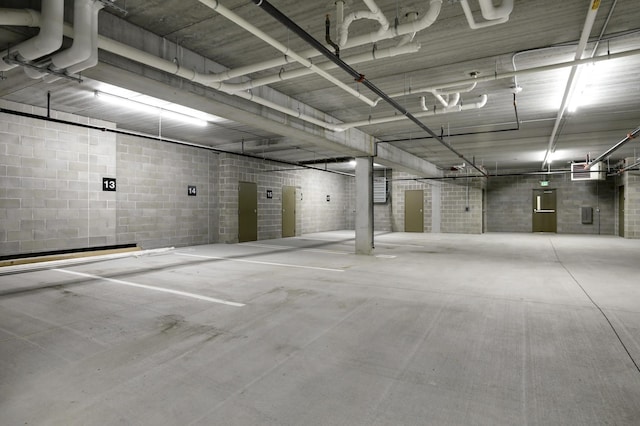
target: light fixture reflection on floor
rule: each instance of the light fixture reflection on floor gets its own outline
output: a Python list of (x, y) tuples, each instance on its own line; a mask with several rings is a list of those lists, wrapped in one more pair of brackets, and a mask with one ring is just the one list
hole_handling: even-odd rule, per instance
[(186, 109), (179, 105), (168, 103), (162, 106), (154, 105), (125, 97), (96, 90), (94, 93), (95, 97), (101, 100), (118, 106), (132, 109), (139, 112), (154, 114), (168, 119), (180, 121), (184, 123), (202, 127), (207, 125), (208, 121), (202, 118), (176, 111), (173, 109)]

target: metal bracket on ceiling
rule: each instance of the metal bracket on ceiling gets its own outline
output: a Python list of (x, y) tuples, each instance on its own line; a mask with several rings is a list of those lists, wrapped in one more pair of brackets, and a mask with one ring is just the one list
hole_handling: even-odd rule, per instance
[(40, 72), (44, 72), (48, 74), (54, 75), (58, 77), (63, 78), (81, 83), (83, 82), (82, 77), (75, 77), (67, 74), (63, 71), (58, 71), (52, 70), (46, 67), (38, 66), (26, 61), (21, 60), (14, 56), (8, 56), (4, 58), (5, 62), (14, 64)]

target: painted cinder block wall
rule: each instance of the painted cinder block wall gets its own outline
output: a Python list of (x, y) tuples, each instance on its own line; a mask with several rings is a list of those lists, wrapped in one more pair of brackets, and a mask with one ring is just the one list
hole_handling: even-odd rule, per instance
[[(146, 248), (206, 244), (214, 241), (217, 237), (215, 227), (211, 228), (210, 215), (217, 210), (217, 200), (215, 194), (217, 157), (213, 152), (192, 147), (129, 136), (118, 135), (117, 140), (117, 222), (116, 232), (118, 244), (137, 243)], [(188, 196), (188, 186), (196, 186), (196, 196)]]
[[(613, 235), (615, 230), (616, 213), (615, 202), (616, 191), (614, 178), (603, 181), (571, 181), (570, 176), (566, 175), (552, 175), (546, 179), (550, 182), (548, 189), (556, 189), (557, 205), (557, 233)], [(532, 205), (533, 189), (543, 189), (540, 185), (541, 176), (509, 176), (489, 178), (487, 186), (487, 232), (532, 232)], [(581, 224), (581, 207), (593, 207), (593, 224)]]
[[(625, 187), (625, 205), (624, 216), (625, 220), (624, 229), (624, 237), (627, 238), (636, 239), (640, 238), (640, 172), (636, 171), (625, 172), (622, 179)], [(627, 159), (627, 164), (631, 164), (636, 161), (632, 158)]]
[[(157, 141), (7, 114), (0, 114), (0, 255), (7, 255), (130, 243), (150, 248), (237, 241), (238, 181), (258, 182), (258, 239), (281, 238), (281, 198), (283, 185), (296, 187), (296, 234), (354, 228), (355, 183), (352, 177), (315, 170), (294, 170), (281, 164), (230, 154), (221, 154), (205, 149)], [(107, 127), (112, 124), (52, 111), (52, 118)], [(8, 109), (46, 116), (44, 109), (3, 101), (2, 105)], [(107, 192), (102, 190), (102, 177), (117, 178), (117, 192)], [(189, 185), (196, 186), (197, 194), (194, 198), (186, 193)], [(273, 190), (273, 199), (266, 198), (266, 189)]]
[(482, 232), (482, 196), (483, 180), (463, 177), (439, 180), (419, 180), (417, 176), (395, 170), (392, 175), (391, 184), (392, 207), (391, 228), (394, 232), (404, 232), (404, 213), (405, 207), (404, 198), (406, 190), (423, 190), (424, 198), (424, 233), (430, 233), (434, 232), (478, 234)]
[[(116, 223), (116, 193), (102, 191), (102, 177), (116, 175), (116, 139), (114, 134), (75, 126), (4, 114), (0, 114), (0, 255), (5, 255), (117, 244)], [(52, 111), (52, 118), (109, 128), (109, 123)], [(46, 110), (3, 101), (1, 106), (26, 113), (45, 115)]]

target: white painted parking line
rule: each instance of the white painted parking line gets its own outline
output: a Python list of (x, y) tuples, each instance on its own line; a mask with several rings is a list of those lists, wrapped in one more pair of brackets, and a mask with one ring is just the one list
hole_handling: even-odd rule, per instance
[(238, 262), (256, 264), (294, 268), (328, 271), (333, 272), (344, 272), (344, 269), (338, 269), (318, 267), (300, 265), (288, 264), (269, 262), (241, 259), (221, 257), (199, 255), (176, 252), (175, 254), (177, 255), (200, 258), (207, 259), (218, 260), (222, 260), (234, 262)]
[(309, 252), (329, 254), (344, 255), (349, 255), (354, 253), (342, 251), (336, 251), (320, 249), (314, 249), (304, 248), (293, 246), (271, 245), (264, 244), (246, 243), (242, 243), (238, 245), (256, 247), (275, 248), (285, 250), (289, 250), (294, 249), (297, 251)]
[[(379, 242), (374, 238), (374, 245), (386, 246), (409, 247), (420, 248), (424, 248), (424, 245), (404, 244), (385, 243)], [(355, 239), (343, 240), (331, 240), (309, 237), (295, 237), (296, 239), (309, 240), (328, 242), (332, 242), (337, 244), (346, 242), (355, 241)]]
[(116, 284), (123, 285), (168, 293), (191, 298), (210, 302), (223, 304), (236, 307), (240, 307), (245, 306), (245, 304), (204, 296), (197, 294), (159, 287), (129, 282), (100, 276), (63, 269), (51, 269), (51, 270), (72, 275), (104, 281)]

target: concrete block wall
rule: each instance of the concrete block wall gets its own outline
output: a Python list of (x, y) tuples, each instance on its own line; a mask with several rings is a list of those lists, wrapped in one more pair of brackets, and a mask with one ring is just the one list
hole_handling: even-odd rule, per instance
[(483, 232), (482, 222), (483, 218), (482, 212), (483, 206), (482, 191), (484, 180), (479, 178), (470, 178), (462, 177), (455, 180), (446, 180), (442, 182), (441, 193), (441, 232), (448, 233), (479, 234)]
[(407, 173), (393, 170), (391, 180), (391, 193), (392, 205), (391, 210), (392, 214), (390, 227), (393, 232), (404, 232), (405, 191), (410, 190), (423, 190), (424, 208), (423, 206), (424, 220), (424, 232), (429, 234), (432, 230), (432, 182), (426, 181), (420, 181), (410, 180), (416, 177)]
[[(296, 186), (296, 235), (300, 234), (302, 225), (300, 201), (301, 182), (300, 175), (303, 171), (293, 170), (288, 166), (273, 162), (265, 161), (229, 154), (219, 154), (219, 173), (217, 177), (219, 184), (218, 195), (220, 200), (219, 219), (219, 242), (233, 243), (238, 241), (238, 182), (253, 182), (257, 184), (258, 207), (258, 240), (278, 238), (282, 237), (282, 186)], [(272, 191), (273, 198), (267, 198), (267, 190)]]
[[(114, 175), (116, 171), (115, 157), (116, 147), (115, 134), (64, 124), (7, 114), (0, 114), (0, 255), (37, 252), (114, 244), (116, 240), (116, 208), (115, 193), (102, 192), (102, 177)], [(52, 111), (51, 118), (109, 127), (109, 123)], [(46, 115), (45, 109), (2, 101), (1, 105), (5, 108), (37, 115)]]
[[(308, 233), (355, 228), (355, 179), (350, 176), (311, 170), (300, 171), (300, 177), (302, 197), (302, 210), (301, 215), (303, 223), (302, 233)], [(326, 200), (329, 195), (329, 201)]]
[[(548, 188), (557, 190), (557, 233), (614, 235), (615, 230), (616, 212), (615, 203), (616, 193), (615, 180), (611, 179), (606, 181), (571, 181), (570, 175), (553, 175), (547, 179), (550, 183)], [(541, 189), (540, 182), (540, 176), (510, 176), (489, 178), (487, 189), (487, 231), (492, 232), (532, 232), (532, 189)], [(581, 224), (581, 211), (581, 207), (593, 207), (593, 224)]]
[[(216, 178), (217, 155), (210, 151), (191, 147), (128, 136), (118, 136), (117, 157), (117, 243), (136, 243), (144, 248), (206, 244), (216, 240), (216, 232), (212, 232), (210, 217), (211, 212), (216, 210), (217, 203), (214, 197)], [(196, 186), (196, 196), (188, 196), (188, 186)]]
[(623, 179), (625, 187), (625, 212), (624, 237), (629, 238), (636, 239), (640, 238), (640, 172), (634, 171), (625, 173)]

